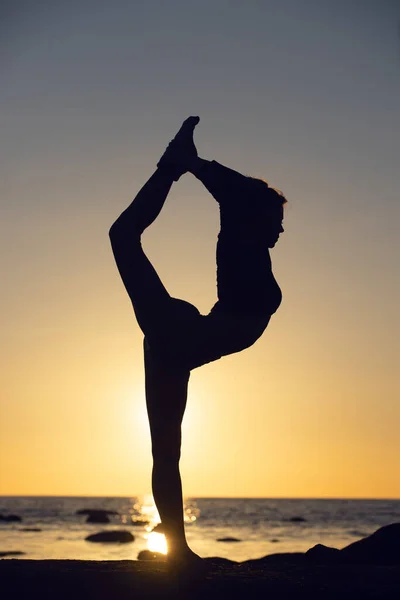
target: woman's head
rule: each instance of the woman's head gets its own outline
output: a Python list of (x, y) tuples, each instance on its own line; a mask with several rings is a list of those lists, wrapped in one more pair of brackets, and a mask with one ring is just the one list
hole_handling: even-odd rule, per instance
[(264, 180), (251, 177), (248, 177), (249, 189), (249, 201), (253, 209), (251, 212), (252, 216), (251, 228), (255, 239), (263, 242), (270, 248), (274, 247), (280, 235), (284, 230), (282, 225), (284, 213), (284, 205), (287, 201), (283, 194), (278, 190), (269, 186)]

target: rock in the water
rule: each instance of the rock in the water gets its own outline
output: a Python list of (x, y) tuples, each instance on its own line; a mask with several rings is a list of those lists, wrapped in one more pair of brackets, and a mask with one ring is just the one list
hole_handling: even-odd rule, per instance
[(307, 559), (311, 559), (313, 561), (325, 563), (333, 563), (342, 562), (341, 557), (340, 550), (320, 544), (318, 544), (306, 551), (305, 555)]
[(110, 520), (107, 514), (100, 512), (94, 512), (90, 514), (89, 514), (86, 520), (86, 523), (110, 523)]
[(21, 522), (22, 520), (22, 518), (20, 516), (12, 514), (10, 515), (5, 515), (1, 514), (0, 517), (0, 521), (9, 522)]
[(396, 523), (382, 527), (367, 537), (352, 543), (344, 548), (340, 551), (341, 555), (346, 558), (346, 562), (365, 564), (387, 565), (400, 564), (400, 523)]
[(215, 541), (222, 542), (238, 542), (242, 541), (242, 540), (232, 537), (227, 537), (223, 538), (219, 538)]
[(28, 528), (23, 528), (19, 529), (20, 531), (29, 532), (40, 532), (43, 530), (39, 528), (30, 528), (26, 527)]
[(24, 555), (25, 553), (21, 551), (7, 551), (3, 552), (0, 552), (0, 558), (7, 556), (11, 556)]
[(88, 515), (86, 522), (89, 523), (109, 523), (110, 521), (107, 515), (118, 515), (119, 513), (115, 511), (110, 510), (96, 509), (83, 509), (76, 511), (76, 515)]
[(291, 522), (305, 522), (308, 520), (303, 517), (299, 516), (295, 516), (288, 519)]
[(167, 556), (163, 554), (158, 552), (153, 552), (149, 550), (143, 550), (141, 551), (140, 551), (137, 557), (138, 560), (146, 561), (151, 560), (160, 560), (165, 561)]
[(281, 540), (274, 538), (269, 541), (272, 543), (277, 543)]
[(148, 525), (149, 523), (149, 521), (137, 519), (133, 519), (132, 517), (132, 523), (131, 525), (135, 527), (139, 527), (143, 526), (144, 527)]
[(118, 530), (114, 531), (105, 531), (90, 535), (86, 537), (86, 541), (104, 543), (129, 543), (134, 541), (134, 537), (129, 531)]

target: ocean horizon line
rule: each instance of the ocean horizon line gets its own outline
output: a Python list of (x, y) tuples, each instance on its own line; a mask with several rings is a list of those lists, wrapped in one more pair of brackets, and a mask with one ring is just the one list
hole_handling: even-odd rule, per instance
[[(336, 500), (363, 501), (400, 501), (400, 497), (375, 497), (353, 496), (205, 496), (190, 494), (186, 494), (183, 499), (220, 500), (308, 500), (312, 501), (317, 500), (325, 500), (329, 501)], [(138, 494), (124, 495), (77, 494), (0, 494), (0, 498), (91, 498), (114, 499), (123, 499), (138, 498), (151, 495), (151, 492), (143, 492)]]

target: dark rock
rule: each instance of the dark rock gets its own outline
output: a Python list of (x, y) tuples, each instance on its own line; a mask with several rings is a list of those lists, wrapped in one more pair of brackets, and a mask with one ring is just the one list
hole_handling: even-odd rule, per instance
[(203, 559), (208, 564), (212, 566), (213, 567), (218, 567), (216, 568), (230, 566), (241, 564), (236, 561), (233, 561), (229, 559), (218, 557), (207, 557)]
[(40, 532), (43, 530), (39, 528), (30, 528), (26, 527), (28, 528), (23, 528), (19, 529), (20, 531), (31, 532)]
[(145, 561), (149, 561), (160, 560), (165, 561), (167, 556), (163, 554), (158, 552), (153, 552), (149, 550), (141, 550), (137, 556), (137, 560)]
[(342, 561), (340, 550), (320, 544), (318, 544), (308, 550), (305, 554), (306, 558), (311, 560), (315, 562), (328, 563), (337, 563)]
[(20, 516), (12, 514), (10, 515), (2, 515), (1, 513), (0, 517), (0, 521), (9, 522), (21, 522), (22, 520), (22, 518)]
[(7, 556), (11, 556), (24, 555), (25, 553), (21, 551), (7, 551), (3, 552), (0, 552), (0, 558)]
[(360, 540), (354, 542), (342, 549), (340, 552), (347, 562), (362, 564), (391, 565), (400, 564), (400, 523), (394, 523), (381, 528), (369, 536)]
[(276, 543), (280, 542), (280, 540), (275, 538), (274, 538), (269, 541), (272, 543)]
[(86, 522), (89, 523), (109, 523), (110, 521), (107, 515), (118, 515), (119, 513), (115, 511), (110, 510), (96, 509), (83, 509), (76, 511), (76, 515), (88, 515)]
[(94, 523), (101, 524), (110, 523), (110, 520), (106, 514), (100, 513), (92, 513), (87, 517), (86, 522), (87, 523)]
[(304, 518), (299, 516), (295, 516), (288, 519), (291, 522), (305, 522), (308, 520)]
[(305, 553), (299, 552), (295, 552), (291, 553), (276, 553), (264, 556), (258, 559), (250, 559), (246, 561), (239, 563), (250, 567), (262, 568), (266, 565), (303, 565), (305, 561)]
[(219, 538), (215, 541), (222, 542), (241, 542), (242, 540), (232, 537), (226, 537), (224, 538)]
[(149, 521), (142, 520), (138, 519), (133, 519), (132, 517), (132, 526), (137, 527), (139, 527), (143, 526), (144, 527), (148, 525), (149, 523)]
[(311, 548), (305, 553), (281, 553), (271, 554), (261, 558), (248, 560), (241, 563), (247, 567), (257, 569), (271, 566), (290, 565), (301, 566), (312, 563), (331, 565), (367, 565), (386, 566), (400, 565), (400, 522), (380, 528), (371, 535), (353, 543), (340, 550), (319, 544)]
[(118, 530), (114, 531), (105, 531), (90, 535), (86, 537), (86, 541), (104, 543), (129, 543), (134, 541), (134, 537), (129, 531)]

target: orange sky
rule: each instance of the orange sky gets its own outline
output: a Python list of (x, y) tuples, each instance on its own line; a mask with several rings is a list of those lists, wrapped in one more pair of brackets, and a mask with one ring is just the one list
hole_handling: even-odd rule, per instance
[[(311, 6), (302, 15), (270, 3), (218, 9), (210, 2), (190, 11), (183, 4), (174, 16), (159, 6), (158, 19), (152, 21), (151, 2), (137, 14), (125, 4), (93, 13), (91, 1), (69, 13), (35, 9), (30, 16), (11, 14), (4, 73), (5, 89), (0, 105), (7, 147), (0, 152), (3, 215), (1, 225), (3, 297), (1, 315), (0, 494), (133, 495), (150, 491), (150, 441), (144, 406), (142, 338), (115, 267), (108, 241), (108, 228), (152, 172), (156, 161), (183, 118), (192, 113), (202, 116), (196, 136), (200, 155), (269, 180), (288, 196), (283, 237), (272, 253), (274, 273), (283, 291), (283, 303), (262, 338), (252, 348), (192, 372), (185, 422), (182, 467), (185, 494), (194, 496), (345, 497), (399, 498), (399, 385), (398, 184), (400, 104), (395, 9), (366, 7), (361, 19), (355, 8)], [(188, 176), (176, 184), (160, 218), (144, 236), (144, 246), (172, 295), (190, 300), (205, 314), (215, 302), (215, 245), (218, 228), (218, 207), (198, 182)]]

